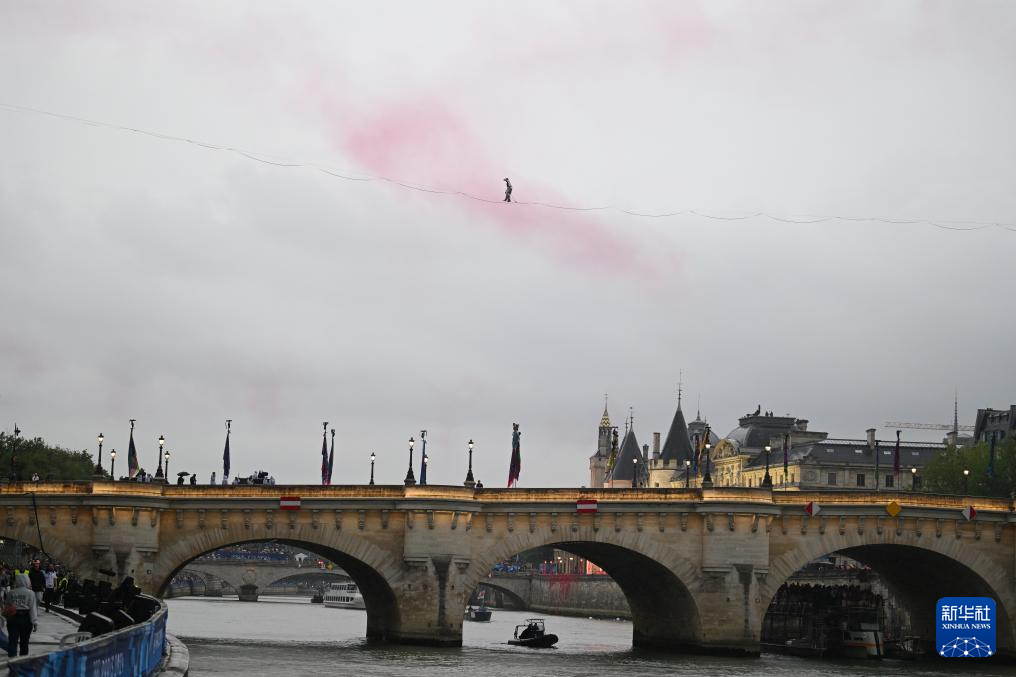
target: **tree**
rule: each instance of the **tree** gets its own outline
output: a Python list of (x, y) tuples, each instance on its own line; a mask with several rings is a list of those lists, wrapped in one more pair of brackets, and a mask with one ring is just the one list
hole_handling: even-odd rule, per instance
[[(1008, 437), (997, 443), (994, 463), (990, 475), (988, 471), (990, 456), (990, 444), (982, 443), (969, 447), (949, 446), (944, 453), (932, 460), (921, 472), (922, 482), (932, 492), (981, 496), (1011, 497), (1016, 489), (1016, 437)], [(969, 474), (965, 476), (963, 470), (968, 470)]]
[[(16, 445), (12, 435), (0, 431), (0, 474), (9, 476), (13, 470), (20, 481), (27, 481), (36, 472), (42, 480), (90, 480), (95, 473), (95, 462), (90, 453), (86, 451), (73, 451), (61, 447), (48, 445), (40, 436), (32, 439), (17, 438)], [(15, 457), (12, 465), (12, 453)], [(104, 470), (103, 475), (109, 475)]]

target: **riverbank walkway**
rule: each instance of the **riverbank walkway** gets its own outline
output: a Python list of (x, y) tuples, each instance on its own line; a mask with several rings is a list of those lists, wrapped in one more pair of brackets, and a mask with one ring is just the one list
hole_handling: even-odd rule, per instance
[[(36, 655), (54, 650), (59, 647), (61, 637), (76, 632), (79, 624), (55, 612), (46, 612), (40, 608), (38, 615), (38, 629), (31, 634), (29, 649), (29, 655)], [(0, 651), (0, 669), (6, 668), (9, 660), (5, 652)], [(6, 623), (3, 629), (6, 635)]]

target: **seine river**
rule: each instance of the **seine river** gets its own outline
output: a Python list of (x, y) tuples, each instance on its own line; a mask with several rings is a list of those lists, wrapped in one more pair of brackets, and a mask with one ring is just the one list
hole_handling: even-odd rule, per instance
[(754, 660), (685, 656), (638, 651), (631, 649), (631, 626), (629, 622), (546, 616), (547, 628), (561, 638), (557, 648), (548, 651), (507, 646), (515, 625), (531, 614), (495, 609), (491, 623), (465, 623), (462, 648), (435, 648), (368, 645), (364, 639), (367, 618), (364, 611), (326, 608), (310, 604), (307, 598), (276, 598), (243, 604), (234, 598), (182, 598), (169, 600), (169, 631), (184, 640), (190, 651), (190, 673), (193, 677), (284, 675), (299, 677), (354, 675), (361, 677), (480, 677), (576, 677), (609, 676), (770, 677), (775, 674), (785, 677), (883, 675), (931, 676), (936, 675), (1013, 675), (1012, 666), (994, 666), (989, 659), (959, 659), (925, 662), (830, 662), (769, 655)]

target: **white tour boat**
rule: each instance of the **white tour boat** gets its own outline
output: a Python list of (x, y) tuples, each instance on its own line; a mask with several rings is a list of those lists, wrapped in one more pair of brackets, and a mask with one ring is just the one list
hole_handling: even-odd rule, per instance
[(324, 595), (323, 603), (325, 607), (334, 608), (366, 609), (363, 598), (356, 584), (352, 581), (341, 583), (332, 583)]

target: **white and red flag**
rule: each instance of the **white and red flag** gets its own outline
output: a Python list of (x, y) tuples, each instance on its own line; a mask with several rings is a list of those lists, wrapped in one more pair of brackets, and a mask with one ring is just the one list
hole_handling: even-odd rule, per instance
[(279, 506), (281, 510), (299, 510), (301, 506), (301, 498), (298, 496), (282, 496), (279, 500)]
[(579, 499), (576, 504), (576, 511), (579, 513), (594, 513), (598, 512), (598, 503), (596, 499)]
[(809, 502), (805, 504), (805, 510), (807, 514), (813, 516), (818, 514), (821, 510), (820, 505), (816, 502)]
[(968, 521), (972, 520), (976, 518), (977, 512), (973, 506), (968, 506), (961, 511), (963, 515)]

